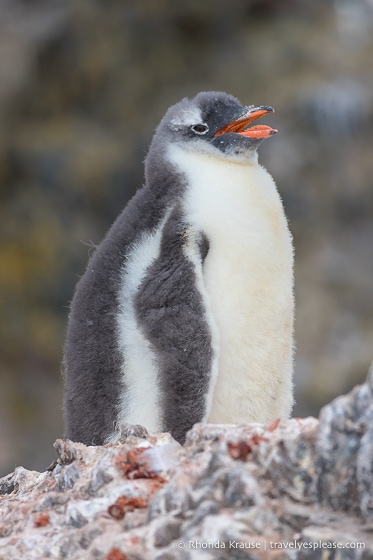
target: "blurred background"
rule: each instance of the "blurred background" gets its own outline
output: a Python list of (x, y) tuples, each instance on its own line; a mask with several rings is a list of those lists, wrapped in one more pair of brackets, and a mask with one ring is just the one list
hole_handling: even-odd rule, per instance
[(275, 178), (291, 224), (296, 250), (296, 416), (317, 415), (322, 405), (364, 379), (373, 356), (373, 0), (167, 0), (132, 2), (124, 0), (0, 0), (0, 348), (0, 477), (20, 466), (43, 471), (54, 458), (53, 441), (63, 433), (61, 404), (63, 384), (60, 365), (69, 305), (77, 279), (83, 273), (91, 246), (99, 242), (130, 196), (142, 184), (144, 158), (155, 127), (169, 105), (203, 90), (225, 90), (237, 96), (244, 104), (273, 105), (277, 112), (266, 121), (280, 133), (260, 148), (260, 160)]

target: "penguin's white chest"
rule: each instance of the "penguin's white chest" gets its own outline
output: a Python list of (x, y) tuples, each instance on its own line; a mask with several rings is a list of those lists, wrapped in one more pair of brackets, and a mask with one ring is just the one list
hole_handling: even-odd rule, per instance
[(187, 221), (194, 230), (203, 232), (209, 240), (209, 251), (202, 268), (205, 304), (211, 328), (215, 357), (206, 420), (215, 423), (257, 422), (267, 423), (279, 417), (289, 417), (292, 405), (293, 306), (293, 254), (292, 241), (280, 198), (272, 178), (256, 161), (236, 163), (173, 148), (171, 155), (173, 161), (186, 174), (188, 182), (184, 200), (184, 208)]

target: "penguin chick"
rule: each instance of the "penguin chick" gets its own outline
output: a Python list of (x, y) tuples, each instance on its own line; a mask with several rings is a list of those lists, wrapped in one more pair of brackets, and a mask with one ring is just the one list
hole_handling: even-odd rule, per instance
[(273, 111), (269, 106), (245, 107), (233, 96), (219, 92), (202, 92), (192, 99), (184, 99), (169, 109), (156, 130), (145, 163), (145, 183), (124, 209), (90, 259), (85, 273), (78, 283), (71, 306), (64, 356), (66, 437), (87, 444), (115, 441), (121, 424), (141, 424), (152, 432), (169, 431), (178, 442), (184, 442), (186, 432), (197, 422), (226, 423), (258, 422), (269, 423), (278, 418), (288, 418), (292, 407), (293, 303), (293, 254), (292, 241), (281, 201), (273, 179), (258, 162), (256, 147), (277, 131), (265, 125), (249, 126), (257, 119)]

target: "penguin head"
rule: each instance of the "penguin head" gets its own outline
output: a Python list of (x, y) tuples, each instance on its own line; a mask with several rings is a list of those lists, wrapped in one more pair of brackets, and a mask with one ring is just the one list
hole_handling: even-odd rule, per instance
[(243, 106), (234, 96), (221, 92), (201, 92), (192, 99), (185, 98), (174, 106), (170, 107), (158, 127), (151, 145), (163, 145), (164, 149), (169, 145), (177, 143), (185, 150), (197, 152), (221, 159), (237, 161), (250, 159), (256, 156), (256, 150), (262, 141), (274, 134), (278, 131), (266, 125), (250, 126), (256, 119), (274, 111), (270, 106)]

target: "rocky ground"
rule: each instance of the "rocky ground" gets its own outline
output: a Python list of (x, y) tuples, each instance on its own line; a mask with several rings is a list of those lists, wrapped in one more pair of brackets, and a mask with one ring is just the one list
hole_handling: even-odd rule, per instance
[(124, 426), (118, 443), (97, 447), (87, 447), (82, 444), (58, 439), (55, 444), (58, 458), (43, 474), (20, 467), (0, 481), (0, 560), (62, 559), (133, 560), (211, 559), (290, 560), (373, 560), (373, 367), (365, 384), (356, 387), (346, 396), (339, 397), (322, 409), (319, 419), (309, 418), (277, 422), (270, 425), (196, 425), (188, 434), (186, 443), (182, 448), (167, 434), (149, 434), (140, 426)]

